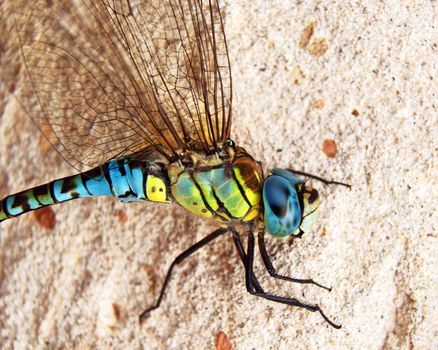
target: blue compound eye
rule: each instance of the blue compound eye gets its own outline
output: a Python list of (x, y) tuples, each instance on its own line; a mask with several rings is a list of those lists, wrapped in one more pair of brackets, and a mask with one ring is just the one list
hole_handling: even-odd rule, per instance
[(282, 176), (276, 175), (272, 175), (267, 178), (264, 183), (263, 188), (264, 220), (266, 228), (271, 235), (279, 237), (285, 237), (290, 235), (297, 230), (301, 220), (302, 215), (297, 193), (295, 188), (289, 180)]

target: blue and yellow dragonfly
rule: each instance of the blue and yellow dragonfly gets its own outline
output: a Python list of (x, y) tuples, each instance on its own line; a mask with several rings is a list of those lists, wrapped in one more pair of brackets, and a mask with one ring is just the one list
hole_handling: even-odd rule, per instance
[[(115, 196), (123, 202), (144, 201), (177, 204), (202, 217), (215, 219), (221, 227), (176, 257), (169, 269), (156, 304), (147, 309), (139, 317), (143, 319), (161, 303), (174, 267), (196, 251), (221, 235), (230, 233), (245, 269), (246, 287), (249, 293), (272, 301), (299, 307), (318, 313), (334, 328), (341, 327), (327, 318), (319, 306), (266, 292), (259, 283), (253, 269), (255, 239), (254, 232), (258, 233), (258, 245), (264, 265), (271, 276), (292, 282), (312, 284), (328, 289), (310, 279), (296, 279), (277, 274), (266, 249), (264, 237), (265, 230), (275, 237), (300, 237), (309, 230), (315, 219), (320, 200), (318, 192), (297, 176), (309, 176), (328, 184), (342, 184), (293, 170), (275, 169), (265, 176), (260, 163), (230, 139), (232, 112), (232, 80), (223, 20), (217, 0), (172, 0), (150, 1), (107, 0), (57, 1), (20, 1), (12, 2), (16, 36), (20, 43), (22, 60), (28, 76), (27, 87), (34, 98), (19, 99), (25, 108), (33, 105), (31, 117), (56, 149), (79, 173), (8, 196), (0, 201), (0, 222), (43, 207), (79, 198), (94, 196)], [(248, 234), (246, 250), (241, 238), (241, 228)]]

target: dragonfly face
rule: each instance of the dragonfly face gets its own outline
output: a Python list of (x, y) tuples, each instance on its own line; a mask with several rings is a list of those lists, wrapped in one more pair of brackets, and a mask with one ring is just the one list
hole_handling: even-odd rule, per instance
[(292, 235), (297, 236), (301, 236), (309, 230), (313, 224), (316, 218), (320, 200), (318, 192), (310, 186), (306, 186), (302, 181), (293, 175), (290, 171), (281, 169), (274, 169), (271, 176), (267, 177), (264, 183), (263, 188), (264, 221), (267, 231), (272, 235), (278, 237), (286, 237)]

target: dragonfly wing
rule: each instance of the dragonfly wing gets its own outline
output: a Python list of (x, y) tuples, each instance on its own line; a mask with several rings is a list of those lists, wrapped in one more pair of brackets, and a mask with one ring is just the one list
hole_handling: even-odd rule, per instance
[[(29, 80), (23, 91), (30, 89), (34, 99), (18, 97), (24, 106), (48, 139), (70, 164), (79, 169), (95, 166), (111, 159), (138, 153), (152, 146), (169, 157), (176, 156), (188, 148), (214, 152), (229, 136), (231, 120), (231, 75), (222, 18), (217, 0), (207, 0), (94, 1), (90, 0), (74, 1), (33, 1), (19, 0), (12, 3), (16, 30)], [(32, 102), (39, 106), (36, 113)]]

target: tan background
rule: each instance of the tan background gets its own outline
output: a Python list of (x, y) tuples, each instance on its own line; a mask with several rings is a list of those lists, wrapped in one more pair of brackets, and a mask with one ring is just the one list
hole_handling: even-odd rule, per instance
[[(188, 214), (179, 208), (150, 204), (123, 205), (112, 199), (79, 200), (53, 208), (57, 220), (54, 229), (41, 228), (32, 214), (0, 224), (0, 343), (3, 349), (53, 348), (212, 349), (218, 338), (238, 349), (316, 349), (438, 348), (438, 296), (437, 163), (438, 133), (437, 122), (438, 18), (436, 1), (289, 1), (242, 0), (223, 2), (234, 81), (234, 138), (268, 168), (291, 167), (350, 182), (353, 190), (316, 185), (323, 197), (320, 218), (312, 233), (293, 245), (273, 239), (268, 242), (279, 271), (297, 277), (309, 277), (334, 287), (331, 293), (309, 286), (279, 284), (266, 277), (261, 280), (266, 288), (322, 305), (327, 314), (343, 324), (341, 331), (330, 328), (318, 315), (258, 299), (245, 293), (244, 274), (230, 237), (223, 237), (178, 268), (161, 308), (154, 312), (141, 328), (137, 323), (137, 314), (157, 298), (162, 280), (174, 256), (213, 230), (215, 225)], [(20, 108), (10, 92), (13, 86), (0, 82), (0, 197), (72, 173), (72, 169), (47, 147), (28, 116)], [(10, 69), (17, 45), (8, 41), (9, 15), (0, 10), (0, 70)], [(324, 139), (334, 139), (339, 147), (336, 158), (329, 158), (320, 150)], [(302, 32), (312, 21), (316, 25), (307, 45), (299, 45)], [(14, 89), (19, 89), (20, 71)], [(259, 274), (263, 271), (257, 259)]]

